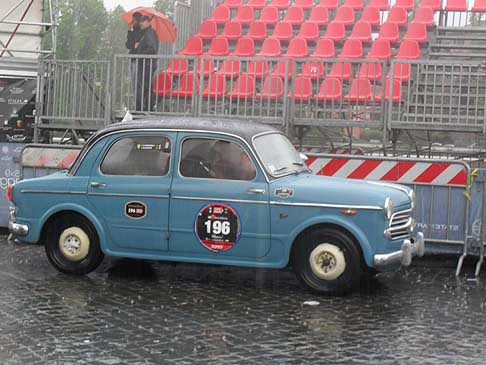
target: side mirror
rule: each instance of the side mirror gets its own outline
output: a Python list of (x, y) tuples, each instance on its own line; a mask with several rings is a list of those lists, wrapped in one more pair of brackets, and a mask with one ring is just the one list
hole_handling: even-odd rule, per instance
[(308, 160), (308, 156), (306, 154), (302, 153), (300, 153), (300, 157), (304, 162)]

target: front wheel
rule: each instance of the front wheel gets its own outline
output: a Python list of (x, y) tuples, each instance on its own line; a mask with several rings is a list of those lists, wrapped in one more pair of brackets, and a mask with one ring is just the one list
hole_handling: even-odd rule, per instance
[(46, 255), (51, 264), (59, 271), (64, 273), (81, 275), (86, 274), (96, 269), (102, 261), (104, 256), (101, 250), (98, 236), (96, 230), (88, 220), (81, 216), (69, 214), (62, 218), (55, 219), (47, 228), (47, 232), (45, 246)]
[(335, 228), (322, 228), (304, 235), (296, 244), (292, 256), (292, 263), (296, 274), (300, 281), (313, 291), (323, 294), (336, 295), (342, 295), (351, 291), (359, 285), (362, 273), (362, 261), (360, 251), (353, 239), (345, 233)]

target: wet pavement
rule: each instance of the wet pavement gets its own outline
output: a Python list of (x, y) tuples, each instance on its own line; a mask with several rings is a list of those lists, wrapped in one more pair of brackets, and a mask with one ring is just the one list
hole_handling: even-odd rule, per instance
[[(198, 265), (164, 263), (119, 259), (106, 261), (98, 271), (85, 277), (71, 277), (56, 272), (48, 263), (42, 247), (8, 242), (2, 237), (0, 264), (0, 363), (85, 363), (108, 364), (131, 363), (212, 363), (221, 364), (244, 363), (276, 364), (325, 363), (340, 364), (480, 364), (486, 362), (486, 269), (482, 274), (484, 281), (473, 281), (464, 277), (457, 280), (454, 276), (455, 261), (428, 260), (399, 273), (382, 275), (355, 294), (342, 298), (327, 298), (312, 294), (302, 289), (290, 270), (277, 271)], [(465, 271), (472, 275), (472, 267), (466, 267)]]

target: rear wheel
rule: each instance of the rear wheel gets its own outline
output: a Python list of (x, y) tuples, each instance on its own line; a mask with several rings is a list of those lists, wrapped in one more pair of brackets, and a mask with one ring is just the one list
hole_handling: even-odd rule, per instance
[(64, 273), (81, 275), (86, 274), (96, 269), (100, 264), (104, 257), (100, 247), (99, 238), (95, 229), (91, 223), (85, 218), (79, 215), (69, 214), (64, 217), (56, 219), (50, 223), (47, 229), (45, 248), (47, 257), (51, 264), (58, 270)]
[(347, 234), (335, 228), (321, 228), (304, 235), (297, 243), (293, 251), (292, 261), (295, 272), (300, 281), (313, 291), (324, 294), (335, 295), (342, 295), (351, 291), (359, 285), (363, 271), (362, 264), (361, 253), (354, 240)]

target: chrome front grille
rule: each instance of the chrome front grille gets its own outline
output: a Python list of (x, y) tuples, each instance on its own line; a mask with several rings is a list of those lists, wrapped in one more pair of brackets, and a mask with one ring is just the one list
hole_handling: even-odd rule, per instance
[(392, 216), (390, 220), (388, 229), (385, 231), (385, 235), (391, 239), (394, 240), (408, 238), (410, 235), (410, 231), (413, 221), (411, 215), (411, 209), (403, 210), (404, 211), (395, 212)]

